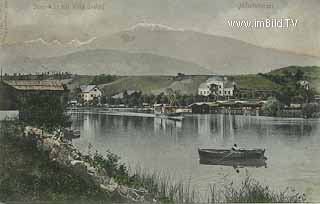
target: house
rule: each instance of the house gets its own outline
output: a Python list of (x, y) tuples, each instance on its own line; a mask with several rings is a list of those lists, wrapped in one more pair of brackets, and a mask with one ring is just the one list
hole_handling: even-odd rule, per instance
[(66, 86), (59, 81), (53, 80), (13, 80), (9, 81), (0, 81), (0, 109), (7, 110), (13, 110), (17, 108), (17, 103), (22, 102), (31, 95), (48, 94), (60, 96), (61, 102), (65, 102), (67, 95), (67, 90)]
[[(50, 95), (59, 97), (60, 101), (62, 104), (66, 103), (68, 95), (68, 91), (65, 85), (59, 81), (53, 80), (12, 80), (8, 81), (0, 80), (0, 110), (8, 112), (9, 110), (12, 115), (17, 115), (17, 113), (12, 111), (18, 111), (19, 117), (20, 119), (32, 117), (31, 116), (33, 113), (28, 112), (28, 104), (26, 103), (27, 99), (33, 96)], [(39, 111), (41, 111), (41, 107), (39, 107)]]
[[(207, 96), (211, 95), (211, 94), (218, 96), (223, 96), (230, 97), (234, 96), (234, 92), (236, 85), (236, 83), (228, 80), (227, 77), (217, 76), (212, 76), (214, 77), (210, 77), (206, 82), (200, 84), (199, 88), (198, 89), (198, 95)], [(212, 86), (216, 86), (213, 88), (215, 90), (213, 94), (212, 92)]]
[(100, 100), (102, 93), (99, 88), (95, 85), (81, 85), (80, 88), (80, 92), (79, 96), (82, 100), (84, 103), (91, 102), (95, 99), (96, 99)]

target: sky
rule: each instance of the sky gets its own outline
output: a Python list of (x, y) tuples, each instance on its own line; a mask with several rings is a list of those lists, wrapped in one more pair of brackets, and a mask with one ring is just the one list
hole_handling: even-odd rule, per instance
[[(68, 42), (75, 39), (85, 41), (92, 38), (106, 36), (127, 29), (138, 23), (149, 23), (165, 25), (176, 29), (189, 30), (215, 35), (230, 37), (241, 40), (260, 46), (288, 51), (307, 55), (320, 56), (320, 0), (314, 0), (192, 0), (85, 0), (0, 0), (1, 1), (8, 1), (8, 12), (7, 17), (8, 33), (5, 43), (12, 44), (41, 38), (47, 41), (58, 40), (62, 42)], [(231, 28), (228, 24), (228, 20), (247, 20), (282, 19), (289, 18), (297, 21), (297, 27), (281, 28)], [(80, 9), (75, 5), (86, 5), (85, 9)]]

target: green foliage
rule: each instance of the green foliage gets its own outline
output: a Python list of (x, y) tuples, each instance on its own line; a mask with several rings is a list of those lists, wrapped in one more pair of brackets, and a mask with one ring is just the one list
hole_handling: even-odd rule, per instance
[(16, 137), (23, 126), (16, 121), (6, 121), (4, 125), (1, 126), (0, 137), (0, 142), (1, 146), (0, 151), (0, 195), (1, 201), (10, 203), (11, 202), (35, 203), (39, 201), (77, 203), (82, 202), (84, 203), (96, 201), (102, 201), (106, 202), (111, 200), (109, 195), (99, 189), (100, 188), (85, 180), (76, 175), (73, 170), (67, 167), (63, 167), (54, 162), (50, 161), (47, 153), (39, 151), (33, 143), (28, 140)]
[(18, 108), (21, 112), (22, 116), (22, 121), (29, 125), (47, 129), (48, 130), (52, 130), (69, 126), (71, 123), (68, 116), (64, 112), (65, 105), (61, 100), (60, 95), (47, 93), (33, 93), (35, 94), (30, 94), (26, 97), (20, 99), (18, 103)]
[(107, 172), (109, 176), (114, 178), (117, 183), (125, 185), (138, 189), (143, 188), (147, 190), (151, 197), (163, 203), (170, 203), (186, 201), (194, 202), (195, 195), (195, 191), (190, 190), (190, 183), (184, 184), (181, 182), (175, 183), (171, 177), (154, 172), (153, 174), (149, 174), (145, 171), (141, 171), (138, 167), (134, 173), (130, 174), (126, 166), (119, 162), (120, 157), (114, 154), (107, 150), (106, 158), (97, 152), (93, 156), (93, 165), (99, 169)]
[(107, 75), (103, 74), (101, 75), (95, 76), (92, 81), (91, 84), (98, 85), (110, 83), (116, 80), (117, 78), (117, 76), (113, 75)]
[(305, 118), (313, 118), (317, 116), (318, 114), (319, 116), (320, 109), (320, 105), (316, 103), (307, 103), (309, 104), (304, 104), (302, 108), (302, 112)]
[(104, 156), (97, 152), (93, 155), (93, 166), (94, 166), (100, 169), (106, 170), (108, 176), (113, 177), (120, 175), (127, 174), (127, 172), (123, 165), (119, 164), (119, 159), (121, 158), (117, 155), (108, 151), (107, 152), (107, 158), (104, 158)]
[(306, 201), (305, 195), (297, 192), (292, 188), (290, 192), (288, 188), (282, 192), (277, 193), (270, 190), (268, 186), (264, 186), (255, 180), (249, 177), (247, 177), (244, 182), (243, 181), (240, 187), (241, 188), (233, 186), (233, 183), (225, 187), (224, 195), (227, 203), (284, 203), (300, 203)]
[(268, 115), (273, 116), (277, 116), (279, 111), (280, 111), (282, 107), (281, 108), (281, 103), (275, 98), (273, 97), (269, 97), (266, 103), (262, 108)]
[(307, 89), (306, 89), (298, 84), (294, 83), (295, 84), (288, 84), (280, 89), (278, 91), (276, 96), (279, 101), (284, 104), (289, 105), (292, 103), (297, 103), (301, 104), (304, 103), (308, 103), (312, 101), (313, 100), (316, 93), (314, 89), (311, 88)]
[[(124, 98), (120, 99), (120, 98), (115, 99), (111, 97), (107, 97), (102, 101), (110, 105), (115, 105), (124, 104), (129, 106), (130, 107), (142, 107), (142, 103), (146, 103), (152, 106), (155, 103), (160, 103), (169, 104), (171, 100), (175, 102), (173, 103), (179, 106), (187, 106), (195, 102), (203, 101), (207, 101), (209, 97), (206, 97), (198, 95), (191, 95), (175, 93), (174, 97), (167, 95), (166, 96), (163, 92), (158, 95), (148, 94), (143, 94), (140, 92), (134, 92), (136, 93), (130, 95), (126, 94), (126, 91), (124, 91)], [(174, 98), (174, 100), (171, 99)]]

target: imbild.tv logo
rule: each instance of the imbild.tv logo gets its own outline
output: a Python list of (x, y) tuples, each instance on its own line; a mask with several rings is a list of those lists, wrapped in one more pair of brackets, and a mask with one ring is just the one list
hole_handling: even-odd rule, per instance
[(260, 19), (262, 20), (254, 19), (250, 20), (250, 19), (241, 20), (239, 19), (233, 20), (229, 20), (227, 21), (228, 25), (228, 27), (233, 28), (288, 28), (292, 27), (293, 28), (297, 27), (298, 23), (298, 21), (297, 19), (287, 18), (275, 19), (277, 18), (269, 18), (265, 19)]

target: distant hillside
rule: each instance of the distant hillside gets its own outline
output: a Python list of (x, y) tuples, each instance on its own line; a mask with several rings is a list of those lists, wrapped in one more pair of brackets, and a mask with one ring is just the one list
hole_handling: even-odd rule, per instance
[(286, 72), (297, 72), (299, 70), (303, 71), (305, 76), (309, 78), (320, 78), (320, 67), (316, 66), (307, 66), (303, 67), (299, 66), (288, 66), (290, 67), (279, 68), (281, 69), (276, 69), (268, 73), (268, 74), (277, 75), (282, 75)]
[[(111, 83), (99, 85), (99, 86), (103, 91), (105, 95), (114, 95), (125, 90), (137, 90), (141, 91), (146, 94), (151, 94), (149, 93), (158, 94), (166, 91), (167, 87), (184, 94), (196, 94), (199, 86), (201, 83), (206, 81), (211, 75), (206, 76), (186, 76), (182, 77), (168, 76), (124, 76), (120, 77)], [(280, 88), (280, 85), (275, 83), (268, 79), (262, 76), (250, 74), (251, 75), (236, 75), (228, 76), (228, 79), (236, 82), (240, 88), (257, 89), (275, 89)], [(287, 70), (288, 71), (295, 71), (299, 69), (305, 72), (305, 74), (313, 87), (320, 91), (320, 77), (319, 73), (320, 67), (293, 67), (286, 67), (272, 71), (266, 74), (280, 75)], [(90, 83), (93, 78), (92, 76), (78, 76), (70, 82), (69, 87), (76, 87), (82, 84), (86, 84)]]
[(267, 74), (276, 75), (284, 75), (285, 72), (294, 72), (294, 73), (298, 70), (300, 70), (304, 72), (304, 76), (307, 77), (305, 78), (311, 82), (311, 86), (317, 90), (319, 93), (320, 91), (320, 67), (316, 66), (303, 67), (295, 66), (291, 66), (283, 68), (274, 70)]
[(195, 76), (189, 77), (189, 75), (186, 79), (178, 80), (172, 76), (126, 76), (128, 77), (123, 77), (111, 83), (103, 85), (100, 85), (105, 95), (113, 95), (117, 93), (122, 92), (125, 90), (138, 90), (144, 93), (149, 94), (160, 94), (161, 92), (165, 92), (167, 88), (178, 91), (182, 94), (193, 94), (197, 93), (197, 90), (200, 84), (208, 78), (208, 76)]
[(249, 74), (251, 75), (240, 75), (230, 76), (229, 79), (235, 81), (240, 88), (251, 89), (275, 89), (279, 87), (279, 85), (271, 81), (270, 80), (258, 75), (253, 75)]
[(85, 75), (105, 74), (124, 75), (176, 75), (179, 71), (188, 74), (213, 74), (205, 68), (195, 64), (181, 60), (173, 59), (175, 58), (166, 57), (145, 53), (130, 53), (122, 51), (110, 50), (88, 50), (86, 51), (82, 51), (70, 54), (64, 56), (38, 59), (20, 60), (7, 65), (7, 68), (14, 72), (24, 71), (25, 72), (38, 72), (51, 70), (58, 71), (65, 71)]

